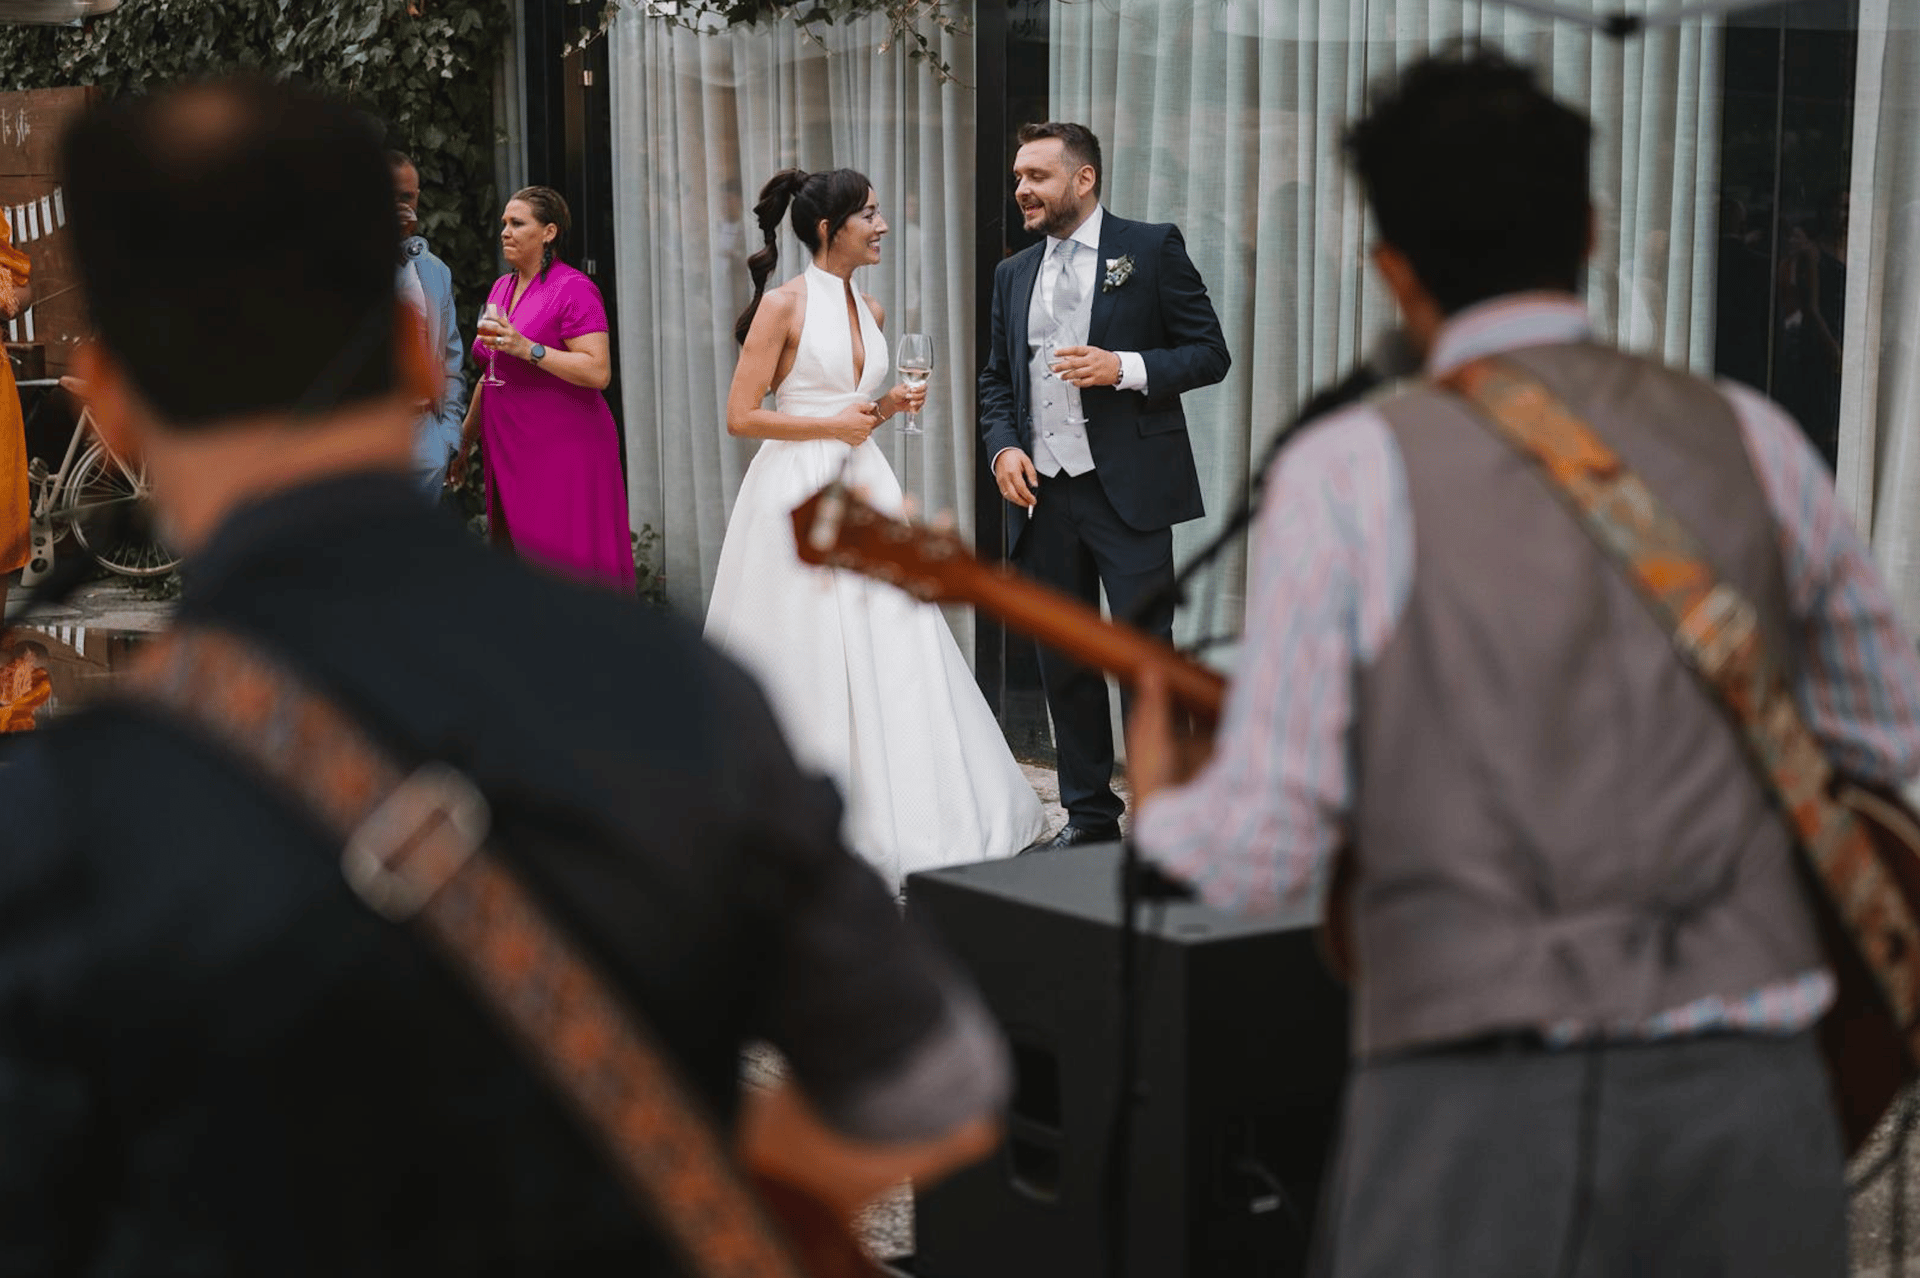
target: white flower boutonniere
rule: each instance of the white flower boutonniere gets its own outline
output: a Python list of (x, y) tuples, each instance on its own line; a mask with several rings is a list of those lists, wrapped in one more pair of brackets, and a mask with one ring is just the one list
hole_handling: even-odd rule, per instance
[(1135, 264), (1131, 255), (1123, 255), (1119, 257), (1107, 259), (1102, 288), (1102, 292), (1110, 292), (1123, 286), (1132, 275)]

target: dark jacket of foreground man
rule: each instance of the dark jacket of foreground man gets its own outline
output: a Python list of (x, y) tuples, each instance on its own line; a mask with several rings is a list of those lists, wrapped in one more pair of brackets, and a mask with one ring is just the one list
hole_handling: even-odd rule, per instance
[[(422, 938), (372, 915), (344, 885), (333, 843), (284, 799), (178, 726), (121, 707), (81, 713), (0, 753), (0, 1274), (120, 1275), (639, 1274), (670, 1272), (657, 1240), (576, 1123)], [(332, 480), (238, 511), (192, 563), (181, 619), (242, 631), (319, 681), (403, 758), (443, 757), (472, 775), (492, 802), (498, 844), (651, 1020), (715, 1114), (734, 1114), (742, 1043), (760, 1036), (782, 1047), (807, 1094), (840, 1129), (885, 1140), (941, 1127), (956, 1093), (978, 1092), (981, 1035), (954, 1032), (974, 1011), (907, 931), (878, 879), (839, 846), (836, 794), (796, 770), (755, 687), (684, 628), (631, 602), (545, 578), (483, 548), (395, 476)]]

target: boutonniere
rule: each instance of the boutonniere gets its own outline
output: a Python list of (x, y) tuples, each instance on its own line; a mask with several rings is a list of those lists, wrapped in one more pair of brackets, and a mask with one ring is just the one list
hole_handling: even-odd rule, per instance
[(1119, 257), (1107, 259), (1102, 288), (1102, 292), (1110, 292), (1123, 286), (1132, 275), (1135, 264), (1131, 255), (1123, 255)]

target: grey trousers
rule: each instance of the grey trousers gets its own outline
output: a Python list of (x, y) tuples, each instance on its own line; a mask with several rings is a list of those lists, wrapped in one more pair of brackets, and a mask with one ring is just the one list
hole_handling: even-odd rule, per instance
[(1340, 1143), (1323, 1208), (1313, 1272), (1324, 1278), (1454, 1278), (1753, 1278), (1845, 1278), (1848, 1261), (1844, 1162), (1823, 1064), (1810, 1034), (1785, 1037), (1723, 1035), (1645, 1045), (1614, 1044), (1557, 1051), (1498, 1045), (1414, 1054), (1358, 1066), (1348, 1084)]

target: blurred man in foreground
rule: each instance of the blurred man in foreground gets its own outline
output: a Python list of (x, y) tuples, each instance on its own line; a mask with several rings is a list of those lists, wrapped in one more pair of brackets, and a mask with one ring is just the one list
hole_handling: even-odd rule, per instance
[[(99, 335), (82, 368), (100, 428), (120, 453), (145, 460), (167, 534), (188, 556), (179, 625), (234, 634), (305, 675), (402, 761), (442, 760), (472, 779), (491, 805), (495, 846), (654, 1031), (691, 1092), (752, 1163), (814, 1193), (841, 1214), (903, 1176), (934, 1174), (985, 1149), (1004, 1076), (999, 1044), (976, 1000), (907, 931), (880, 881), (839, 845), (836, 795), (796, 770), (755, 687), (682, 628), (632, 603), (567, 585), (492, 553), (420, 501), (411, 468), (415, 406), (440, 390), (410, 309), (394, 297), (394, 188), (379, 146), (354, 111), (289, 88), (243, 80), (121, 104), (82, 120), (64, 143), (64, 180), (86, 294)], [(167, 715), (112, 705), (71, 718), (9, 750), (0, 795), (8, 820), (0, 892), (0, 1273), (438, 1275), (675, 1272), (652, 1225), (588, 1132), (420, 932), (372, 913), (342, 879), (340, 847), (282, 791)], [(784, 1051), (795, 1083), (743, 1098), (738, 1081), (742, 1044), (760, 1037)]]

